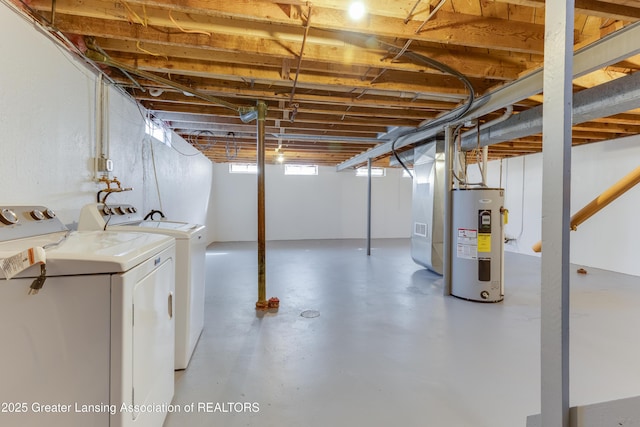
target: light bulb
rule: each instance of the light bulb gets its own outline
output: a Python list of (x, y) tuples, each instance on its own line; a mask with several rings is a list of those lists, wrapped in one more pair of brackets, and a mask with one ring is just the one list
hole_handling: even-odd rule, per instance
[(366, 12), (366, 9), (364, 3), (360, 1), (354, 1), (349, 7), (349, 15), (352, 19), (357, 20), (358, 20), (362, 19)]

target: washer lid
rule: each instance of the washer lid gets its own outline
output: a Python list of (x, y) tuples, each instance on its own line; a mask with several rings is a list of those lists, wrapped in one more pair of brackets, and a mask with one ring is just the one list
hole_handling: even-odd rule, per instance
[[(126, 272), (141, 263), (156, 256), (164, 250), (175, 245), (175, 239), (169, 236), (159, 234), (107, 231), (95, 231), (81, 232), (76, 231), (70, 233), (59, 245), (45, 249), (47, 276), (98, 274)], [(5, 244), (0, 253), (0, 257), (7, 257), (33, 246), (38, 246), (41, 240), (36, 239), (32, 240), (24, 239), (14, 249)], [(39, 275), (39, 268), (32, 266), (17, 277), (33, 277)]]
[(177, 239), (183, 238), (191, 238), (195, 233), (200, 233), (205, 229), (204, 225), (170, 221), (140, 221), (142, 222), (108, 226), (107, 227), (108, 230), (132, 231), (163, 234), (171, 236)]

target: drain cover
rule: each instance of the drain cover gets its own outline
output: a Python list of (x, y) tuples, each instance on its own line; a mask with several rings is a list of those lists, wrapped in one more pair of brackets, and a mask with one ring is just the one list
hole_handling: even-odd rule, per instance
[(301, 313), (301, 317), (308, 318), (313, 318), (318, 317), (320, 316), (320, 312), (316, 310), (306, 310)]

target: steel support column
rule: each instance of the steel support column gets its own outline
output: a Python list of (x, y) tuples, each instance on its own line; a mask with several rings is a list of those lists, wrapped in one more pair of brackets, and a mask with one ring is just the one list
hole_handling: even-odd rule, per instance
[(573, 48), (574, 0), (545, 2), (545, 21), (543, 131), (542, 235), (542, 240), (545, 250), (542, 255), (541, 324), (541, 427), (569, 427), (569, 267), (570, 241), (569, 237), (571, 154)]
[(367, 255), (371, 255), (371, 231), (372, 201), (372, 160), (370, 157), (367, 162), (368, 174), (367, 202)]
[(451, 295), (451, 274), (453, 250), (452, 249), (453, 242), (452, 217), (452, 196), (453, 170), (454, 146), (452, 127), (446, 125), (445, 129), (445, 179), (443, 185), (445, 185), (444, 198), (444, 208), (443, 261), (443, 291), (444, 295)]

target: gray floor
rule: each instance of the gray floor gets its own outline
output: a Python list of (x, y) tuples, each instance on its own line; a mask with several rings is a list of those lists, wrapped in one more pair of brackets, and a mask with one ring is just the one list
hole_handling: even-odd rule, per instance
[[(211, 245), (207, 254), (206, 326), (188, 370), (177, 373), (174, 403), (181, 412), (169, 414), (165, 427), (232, 426), (399, 426), (512, 427), (525, 425), (527, 416), (540, 412), (539, 301), (539, 258), (507, 253), (505, 264), (506, 301), (496, 304), (475, 303), (442, 296), (442, 279), (412, 263), (408, 239), (375, 240), (371, 256), (367, 258), (362, 240), (269, 242), (267, 256), (267, 297), (278, 296), (280, 311), (256, 316), (257, 276), (255, 243), (224, 243)], [(640, 278), (587, 268), (588, 275), (579, 275), (572, 265), (571, 322), (571, 405), (578, 405), (640, 395), (640, 342), (637, 331), (640, 324)], [(305, 310), (319, 311), (319, 317), (301, 317)]]

